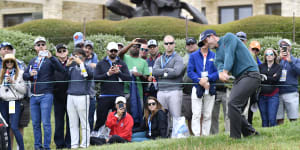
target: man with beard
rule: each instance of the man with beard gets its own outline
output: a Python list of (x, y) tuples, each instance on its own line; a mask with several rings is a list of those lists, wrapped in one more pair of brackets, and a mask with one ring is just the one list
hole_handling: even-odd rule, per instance
[[(128, 45), (121, 50), (118, 54), (121, 59), (126, 63), (130, 72), (132, 76), (136, 77), (138, 91), (140, 99), (140, 101), (143, 107), (143, 90), (142, 83), (139, 83), (139, 82), (148, 80), (149, 72), (148, 64), (147, 64), (146, 60), (143, 59), (139, 57), (139, 54), (142, 43), (141, 44), (142, 39), (136, 38)], [(124, 93), (126, 94), (130, 93), (129, 83), (126, 83)], [(126, 54), (128, 51), (129, 50), (130, 55)]]
[(215, 30), (207, 30), (202, 33), (200, 42), (202, 42), (209, 45), (207, 46), (212, 49), (216, 49), (216, 58), (215, 63), (219, 72), (219, 79), (224, 82), (229, 81), (229, 71), (236, 79), (233, 85), (229, 99), (228, 108), (228, 115), (230, 119), (230, 137), (238, 139), (241, 138), (241, 133), (245, 137), (252, 135), (257, 135), (258, 133), (248, 122), (242, 115), (242, 110), (248, 101), (249, 96), (253, 94), (259, 86), (260, 82), (261, 81), (257, 64), (250, 53), (248, 49), (242, 41), (238, 39), (238, 37), (231, 33), (227, 33), (222, 37), (217, 37)]
[(97, 107), (97, 119), (95, 127), (96, 132), (102, 125), (104, 125), (105, 124), (109, 109), (111, 109), (115, 110), (115, 104), (114, 104), (116, 97), (123, 96), (124, 96), (124, 83), (122, 82), (117, 82), (120, 81), (129, 81), (131, 78), (126, 64), (118, 57), (117, 56), (118, 51), (118, 47), (117, 43), (113, 42), (110, 42), (107, 46), (107, 54), (108, 56), (104, 58), (104, 59), (97, 63), (96, 68), (94, 72), (94, 79), (97, 80), (101, 80), (116, 81), (114, 82), (102, 82), (100, 83), (101, 93), (99, 97), (97, 99), (98, 104)]

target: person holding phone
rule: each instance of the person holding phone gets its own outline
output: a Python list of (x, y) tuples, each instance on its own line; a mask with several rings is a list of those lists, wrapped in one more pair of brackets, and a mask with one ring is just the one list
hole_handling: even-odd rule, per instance
[[(46, 39), (43, 37), (37, 37), (34, 42), (34, 47), (36, 51), (37, 56), (32, 59), (29, 63), (23, 75), (23, 80), (31, 82), (31, 89), (30, 106), (34, 137), (35, 140), (34, 145), (35, 149), (50, 149), (52, 131), (51, 118), (51, 113), (53, 101), (53, 92), (54, 84), (52, 83), (54, 79), (54, 71), (64, 72), (65, 70), (62, 64), (58, 60), (57, 58), (53, 57), (51, 53), (47, 50)], [(42, 139), (41, 122), (43, 123), (44, 133), (44, 144), (42, 144)]]
[(132, 116), (126, 111), (126, 98), (122, 96), (120, 96), (116, 98), (115, 103), (116, 111), (110, 112), (107, 118), (106, 125), (111, 130), (110, 133), (110, 138), (106, 141), (111, 144), (114, 143), (121, 143), (130, 142), (132, 137), (132, 132), (133, 124), (134, 124)]
[(276, 119), (277, 119), (277, 124), (279, 125), (283, 123), (284, 121), (285, 111), (287, 114), (287, 116), (290, 121), (294, 121), (298, 119), (299, 115), (298, 113), (299, 107), (299, 103), (298, 82), (298, 77), (300, 74), (300, 59), (294, 57), (291, 53), (292, 47), (292, 43), (287, 39), (281, 39), (278, 43), (280, 50), (280, 64), (282, 68), (282, 71), (281, 76), (279, 80), (282, 85), (289, 85), (287, 86), (280, 86), (279, 91), (279, 106)]

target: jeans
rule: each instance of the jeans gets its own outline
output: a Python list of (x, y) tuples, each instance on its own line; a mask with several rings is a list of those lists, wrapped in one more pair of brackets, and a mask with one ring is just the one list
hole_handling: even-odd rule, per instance
[(140, 142), (150, 140), (149, 138), (146, 138), (146, 132), (136, 132), (132, 134), (132, 140), (130, 141), (135, 142)]
[(96, 97), (94, 96), (92, 97), (90, 97), (89, 111), (88, 118), (89, 123), (91, 131), (93, 130), (94, 124), (94, 117), (96, 106)]
[[(9, 131), (11, 128), (15, 136), (17, 142), (19, 146), (19, 150), (24, 150), (24, 146), (23, 137), (18, 127), (19, 123), (20, 114), (21, 112), (20, 101), (15, 101), (15, 113), (13, 114), (9, 114), (9, 101), (6, 101), (0, 100), (0, 110), (2, 115), (9, 125), (10, 128), (7, 128), (7, 132), (9, 136)], [(11, 147), (11, 142), (9, 137), (9, 142), (8, 149), (12, 148)]]
[(262, 122), (262, 127), (266, 127), (275, 126), (276, 124), (276, 117), (278, 109), (279, 103), (279, 95), (278, 93), (273, 96), (260, 96), (260, 98), (258, 102), (258, 104), (261, 116)]
[[(54, 106), (55, 124), (54, 141), (56, 145), (56, 147), (57, 149), (62, 148), (71, 148), (71, 141), (69, 123), (69, 118), (67, 112), (67, 94), (65, 93), (58, 93), (54, 94)], [(64, 132), (65, 128), (65, 124), (66, 126), (66, 132)]]
[(42, 137), (41, 126), (41, 122), (43, 123), (44, 135), (44, 149), (50, 149), (51, 139), (52, 134), (51, 123), (51, 112), (53, 101), (53, 95), (49, 93), (48, 93), (41, 96), (31, 96), (30, 100), (31, 114), (33, 128), (34, 136), (34, 143), (35, 149), (41, 149), (43, 148), (42, 143)]

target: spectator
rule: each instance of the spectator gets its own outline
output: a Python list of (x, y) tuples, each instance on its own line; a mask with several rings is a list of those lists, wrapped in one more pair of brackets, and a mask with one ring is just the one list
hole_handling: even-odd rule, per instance
[(222, 102), (223, 115), (224, 117), (224, 122), (225, 132), (229, 133), (230, 129), (230, 122), (228, 116), (228, 108), (229, 94), (230, 89), (227, 88), (222, 82), (218, 80), (216, 83), (216, 92), (214, 105), (212, 113), (212, 118), (211, 125), (210, 134), (218, 134), (219, 132), (219, 122), (220, 106)]
[[(186, 120), (187, 120), (188, 124), (189, 131), (192, 136), (193, 134), (191, 125), (192, 119), (193, 112), (192, 114), (192, 112), (191, 97), (193, 85), (191, 84), (184, 84), (183, 87), (183, 93), (182, 108), (182, 113)], [(189, 78), (186, 69), (187, 71), (188, 62), (191, 54), (197, 50), (198, 49), (197, 42), (195, 38), (194, 38), (191, 37), (186, 39), (186, 52), (183, 58), (183, 60), (185, 68), (185, 73), (183, 78), (183, 82), (186, 83), (193, 83), (193, 81)]]
[[(138, 56), (140, 51), (141, 45), (144, 41), (142, 39), (136, 38), (119, 52), (118, 54), (121, 59), (126, 63), (130, 72), (132, 76), (132, 80), (136, 80), (137, 81), (136, 85), (137, 85), (138, 94), (140, 106), (136, 106), (140, 108), (131, 108), (130, 104), (128, 109), (132, 114), (132, 110), (140, 109), (140, 111), (143, 107), (143, 87), (141, 81), (148, 81), (149, 71), (148, 65), (146, 61)], [(131, 99), (137, 97), (137, 95), (130, 95), (130, 92), (134, 92), (132, 91), (134, 90), (130, 89), (129, 83), (125, 83), (125, 87), (124, 90), (125, 96), (129, 98), (130, 97)], [(135, 122), (136, 123), (143, 120), (136, 119)], [(130, 49), (130, 55), (126, 54), (129, 49)], [(136, 114), (142, 118), (142, 112), (141, 114)], [(134, 115), (133, 117), (135, 118), (139, 118)], [(134, 100), (129, 100), (132, 101)], [(137, 125), (139, 124), (134, 124)]]
[(142, 43), (141, 46), (139, 54), (141, 56), (138, 56), (145, 60), (147, 60), (149, 51), (147, 43), (145, 44), (146, 43)]
[[(62, 72), (66, 71), (65, 70), (59, 61), (47, 50), (46, 41), (45, 37), (37, 37), (34, 42), (35, 47), (34, 47), (36, 51), (38, 56), (31, 60), (23, 75), (23, 79), (27, 81), (31, 81), (31, 96), (30, 100), (31, 116), (33, 128), (35, 143), (34, 145), (35, 149), (50, 149), (51, 137), (52, 133), (51, 122), (51, 113), (53, 101), (53, 89), (54, 71), (56, 70)], [(41, 140), (42, 139), (41, 126), (41, 120), (43, 124), (44, 138), (44, 148)]]
[(247, 44), (247, 37), (246, 33), (245, 33), (241, 31), (239, 32), (237, 32), (236, 35), (246, 46)]
[(261, 116), (262, 124), (263, 127), (268, 127), (277, 125), (276, 124), (276, 116), (279, 104), (279, 87), (275, 86), (279, 84), (279, 77), (280, 79), (282, 69), (280, 65), (276, 62), (277, 58), (277, 54), (273, 48), (269, 48), (265, 50), (264, 55), (264, 63), (260, 65), (259, 66), (260, 73), (265, 75), (267, 78), (262, 81), (262, 86), (260, 91), (260, 95), (258, 103), (259, 108)]
[[(205, 136), (209, 135), (210, 131), (211, 123), (211, 116), (214, 104), (215, 94), (216, 94), (215, 85), (216, 80), (218, 80), (218, 73), (216, 68), (214, 64), (215, 53), (211, 51), (208, 47), (206, 40), (207, 36), (203, 36), (208, 33), (204, 32), (200, 34), (200, 36), (198, 45), (200, 49), (190, 55), (187, 71), (189, 76), (193, 81), (193, 82), (197, 84), (193, 86), (191, 100), (192, 98), (192, 110), (193, 114), (192, 119), (192, 129), (195, 136), (200, 136), (200, 133)], [(203, 115), (202, 125), (200, 122), (201, 115)]]
[[(175, 41), (174, 37), (170, 35), (166, 35), (164, 38), (164, 43), (165, 53), (156, 60), (153, 69), (153, 76), (154, 76), (159, 79), (158, 80), (158, 85), (159, 89), (157, 94), (159, 102), (161, 103), (164, 108), (168, 109), (170, 113), (173, 118), (177, 118), (181, 116), (182, 92), (182, 85), (181, 85), (184, 72), (184, 66), (182, 57), (175, 51)], [(169, 126), (173, 123), (170, 122), (171, 117), (170, 117), (168, 122)], [(167, 83), (169, 83), (180, 83), (178, 84), (173, 84), (171, 85)]]
[(230, 120), (230, 137), (238, 139), (241, 138), (241, 133), (245, 137), (252, 135), (257, 135), (258, 133), (248, 122), (242, 115), (242, 109), (246, 104), (250, 95), (254, 93), (258, 87), (260, 83), (260, 77), (258, 71), (258, 67), (255, 61), (244, 44), (237, 37), (231, 33), (227, 33), (222, 37), (218, 37), (215, 31), (211, 30), (206, 30), (204, 36), (209, 48), (216, 48), (216, 59), (215, 63), (218, 69), (219, 73), (219, 79), (224, 82), (229, 80), (229, 76), (228, 74), (230, 71), (236, 79), (234, 83), (231, 91), (230, 98), (228, 105), (228, 113)]
[(281, 124), (284, 122), (284, 118), (285, 112), (287, 113), (287, 117), (288, 117), (290, 121), (294, 121), (298, 119), (299, 103), (298, 82), (298, 77), (300, 73), (300, 59), (296, 58), (291, 54), (292, 46), (291, 42), (287, 39), (280, 39), (278, 43), (280, 47), (280, 64), (282, 67), (282, 72), (279, 82), (283, 85), (289, 85), (287, 86), (281, 86), (279, 92), (279, 99), (280, 101), (278, 110), (277, 115), (277, 124)]
[(124, 44), (122, 43), (117, 43), (118, 47), (118, 51), (122, 50), (124, 48)]
[(86, 56), (84, 50), (78, 48), (73, 51), (73, 56), (69, 58), (66, 65), (68, 68), (68, 78), (73, 82), (69, 82), (67, 93), (68, 93), (67, 104), (67, 109), (69, 117), (70, 128), (71, 140), (71, 148), (78, 148), (79, 140), (79, 120), (81, 125), (81, 130), (82, 140), (80, 146), (82, 148), (86, 148), (89, 146), (90, 136), (90, 127), (88, 122), (89, 100), (89, 91), (91, 84), (90, 80), (93, 78), (93, 73), (90, 67), (85, 64), (84, 63)]
[[(69, 123), (69, 118), (67, 112), (67, 96), (68, 82), (65, 82), (68, 80), (68, 76), (67, 72), (61, 72), (55, 71), (54, 76), (55, 83), (53, 92), (54, 100), (53, 102), (54, 104), (55, 128), (54, 136), (54, 140), (57, 149), (70, 148), (71, 148), (71, 141)], [(57, 45), (56, 46), (56, 56), (63, 67), (66, 69), (66, 65), (68, 58), (68, 54), (69, 52), (67, 46), (64, 44), (59, 44)], [(66, 129), (66, 132), (63, 131)]]
[(121, 143), (130, 142), (132, 137), (132, 131), (133, 123), (134, 125), (133, 119), (130, 114), (126, 112), (126, 98), (121, 96), (119, 97), (117, 97), (115, 103), (116, 111), (110, 112), (108, 116), (107, 117), (106, 126), (111, 129), (110, 133), (110, 137), (107, 142), (111, 144), (114, 143)]
[[(0, 74), (0, 99), (1, 97), (0, 104), (0, 109), (1, 113), (6, 121), (9, 123), (9, 128), (7, 128), (7, 133), (11, 129), (16, 138), (20, 150), (24, 150), (24, 146), (23, 137), (18, 127), (19, 127), (19, 122), (21, 111), (21, 104), (20, 100), (24, 98), (24, 96), (26, 93), (26, 86), (24, 81), (22, 77), (23, 75), (23, 70), (20, 70), (14, 55), (12, 54), (6, 54), (4, 57)], [(9, 142), (8, 149), (12, 148), (10, 144), (10, 139), (13, 140), (13, 138), (9, 138)], [(12, 111), (12, 107), (14, 107), (13, 109)]]
[[(92, 69), (93, 74), (96, 67), (97, 62), (98, 64), (98, 59), (97, 54), (93, 51), (94, 47), (94, 43), (91, 41), (90, 40), (86, 40), (84, 43), (83, 51), (84, 50), (86, 54), (86, 56), (87, 56), (85, 60), (85, 64), (91, 67)], [(88, 118), (90, 127), (91, 131), (92, 130), (94, 126), (94, 118), (96, 103), (96, 99), (95, 82), (93, 81), (91, 81), (90, 96), (89, 114)]]
[(149, 96), (147, 99), (147, 106), (144, 107), (144, 121), (141, 126), (142, 127), (133, 130), (133, 131), (132, 140), (138, 142), (147, 140), (151, 139), (162, 138), (167, 138), (167, 128), (168, 126), (167, 115), (166, 111), (158, 101), (155, 97)]
[[(29, 99), (29, 91), (28, 91), (30, 87), (28, 83), (26, 86), (27, 87), (27, 91), (23, 99), (20, 100), (21, 106), (23, 106), (23, 110), (22, 108), (21, 111), (19, 122), (19, 129), (23, 137), (24, 133), (24, 128), (28, 126), (30, 120)], [(14, 54), (15, 52), (15, 50), (11, 43), (6, 42), (2, 42), (0, 46), (0, 52), (1, 54), (0, 61), (1, 65), (2, 63), (2, 58), (4, 58), (5, 54)], [(26, 67), (25, 63), (23, 61), (16, 59), (19, 69), (23, 71), (23, 73)], [(13, 139), (14, 137), (13, 131), (11, 129), (10, 131), (10, 138)], [(10, 140), (11, 149), (13, 149), (14, 140)], [(2, 67), (2, 65), (1, 66), (0, 64), (0, 70)]]
[[(250, 99), (248, 103), (249, 103), (246, 107), (246, 112), (248, 109), (248, 116), (247, 118), (249, 123), (252, 124), (253, 116), (253, 112), (251, 108), (253, 107), (253, 104), (256, 104), (258, 100), (257, 93), (257, 91), (253, 93), (250, 97)], [(249, 46), (250, 51), (254, 59), (259, 66), (261, 63), (261, 61), (260, 61), (258, 56), (261, 48), (260, 43), (257, 41), (251, 41), (251, 42)]]
[(84, 46), (84, 36), (81, 32), (77, 32), (73, 35), (74, 47), (77, 48), (83, 48)]
[(160, 57), (160, 55), (158, 49), (158, 44), (156, 40), (152, 39), (148, 41), (148, 47), (150, 56), (147, 58), (147, 62), (149, 67), (150, 76), (149, 76), (148, 80), (150, 83), (149, 82), (146, 88), (145, 94), (145, 98), (146, 97), (150, 96), (157, 97), (157, 93), (158, 89), (156, 78), (152, 75), (153, 71), (153, 67), (156, 60), (156, 59)]
[(95, 127), (95, 130), (98, 130), (101, 126), (105, 124), (108, 113), (110, 109), (116, 110), (115, 109), (114, 105), (116, 97), (123, 96), (124, 96), (124, 83), (120, 81), (130, 81), (131, 79), (127, 66), (118, 56), (117, 58), (118, 47), (116, 43), (114, 42), (110, 42), (107, 46), (107, 56), (97, 64), (94, 75), (95, 80), (102, 80), (115, 81), (113, 82), (100, 82), (100, 87), (101, 91), (97, 101), (98, 102), (97, 109), (97, 119)]

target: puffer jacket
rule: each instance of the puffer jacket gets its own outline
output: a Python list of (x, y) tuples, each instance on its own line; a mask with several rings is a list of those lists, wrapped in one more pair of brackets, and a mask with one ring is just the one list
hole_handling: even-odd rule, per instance
[[(24, 73), (21, 69), (17, 78), (17, 79), (14, 84), (8, 86), (4, 86), (4, 81), (0, 86), (0, 98), (5, 101), (10, 101), (19, 100), (23, 98), (27, 91), (25, 81), (23, 79), (23, 73)], [(14, 79), (15, 77), (16, 76), (11, 77)]]

